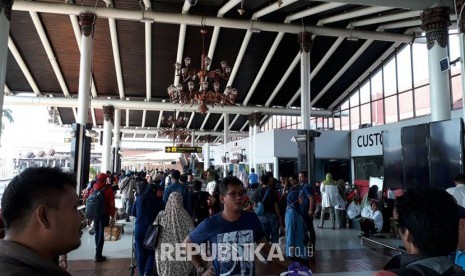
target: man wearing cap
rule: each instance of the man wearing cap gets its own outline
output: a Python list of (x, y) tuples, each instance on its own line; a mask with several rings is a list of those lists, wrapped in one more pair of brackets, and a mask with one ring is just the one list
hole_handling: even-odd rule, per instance
[(97, 176), (97, 180), (93, 187), (93, 188), (89, 194), (93, 194), (96, 190), (103, 190), (104, 199), (105, 203), (105, 215), (99, 218), (94, 219), (95, 240), (96, 248), (96, 252), (94, 260), (96, 262), (102, 262), (106, 261), (106, 257), (102, 255), (103, 248), (104, 242), (104, 228), (109, 225), (111, 219), (113, 220), (115, 212), (115, 199), (114, 194), (111, 188), (105, 188), (107, 177), (106, 173), (101, 173)]

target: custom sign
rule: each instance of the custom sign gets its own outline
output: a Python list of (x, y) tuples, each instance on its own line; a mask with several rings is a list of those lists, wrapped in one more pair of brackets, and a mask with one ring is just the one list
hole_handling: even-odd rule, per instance
[(202, 153), (202, 147), (186, 147), (184, 146), (180, 147), (172, 146), (168, 146), (166, 147), (165, 148), (165, 153)]

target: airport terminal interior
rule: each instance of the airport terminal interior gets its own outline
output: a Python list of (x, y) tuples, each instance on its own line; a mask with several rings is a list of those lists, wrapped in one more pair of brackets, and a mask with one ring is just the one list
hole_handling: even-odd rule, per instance
[[(214, 172), (221, 178), (232, 175), (242, 179), (248, 196), (253, 196), (248, 177), (253, 167), (258, 176), (267, 174), (279, 181), (307, 170), (309, 183), (322, 182), (330, 172), (334, 180), (341, 180), (347, 194), (357, 188), (362, 197), (378, 202), (385, 223), (379, 233), (364, 237), (357, 219), (333, 230), (318, 217), (313, 220), (317, 245), (308, 265), (315, 275), (371, 275), (375, 271), (382, 270), (391, 257), (406, 252), (392, 217), (393, 201), (405, 189), (417, 187), (453, 188), (455, 177), (464, 172), (464, 149), (465, 41), (464, 0), (336, 0), (69, 0), (0, 0), (0, 166), (0, 197), (12, 177), (30, 167), (56, 166), (76, 174), (80, 195), (91, 179), (101, 172), (144, 171), (155, 176), (154, 171), (180, 170), (201, 181), (204, 191)], [(138, 275), (133, 249), (134, 217), (116, 221), (124, 231), (118, 241), (105, 241), (104, 252), (107, 262), (94, 262), (94, 236), (85, 228), (81, 247), (68, 254), (68, 271), (73, 275)], [(15, 116), (37, 116), (26, 110), (41, 107), (46, 114), (48, 127), (30, 136), (45, 136), (49, 142), (18, 147), (14, 143), (13, 127), (28, 128), (28, 124), (14, 125)], [(288, 269), (273, 263), (256, 261), (256, 275), (279, 275)], [(117, 192), (116, 206), (122, 209), (122, 200)], [(370, 194), (374, 186), (379, 193)]]

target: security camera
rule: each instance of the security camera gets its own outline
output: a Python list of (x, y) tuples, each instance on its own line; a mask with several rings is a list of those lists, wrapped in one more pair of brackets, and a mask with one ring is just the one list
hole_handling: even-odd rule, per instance
[(188, 3), (192, 6), (196, 5), (198, 1), (199, 0), (187, 0)]

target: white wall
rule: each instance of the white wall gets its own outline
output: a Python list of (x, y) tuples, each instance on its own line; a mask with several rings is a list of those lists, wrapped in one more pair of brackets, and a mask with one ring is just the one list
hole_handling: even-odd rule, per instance
[[(405, 120), (400, 122), (377, 126), (365, 129), (353, 130), (351, 134), (351, 157), (364, 156), (374, 156), (383, 154), (382, 149), (382, 142), (381, 135), (382, 131), (399, 130), (403, 127), (408, 126), (426, 123), (430, 123), (431, 119), (429, 115), (409, 120)], [(460, 118), (462, 115), (462, 109), (452, 111), (452, 118)]]
[(320, 130), (317, 130), (321, 133), (320, 137), (315, 138), (315, 157), (318, 158), (330, 159), (328, 158), (337, 159), (350, 159), (350, 141), (349, 139), (350, 135), (349, 131)]
[[(291, 141), (291, 138), (297, 134), (297, 130), (285, 129), (275, 129), (266, 132), (258, 133), (256, 137), (256, 163), (273, 163), (276, 157), (281, 158), (297, 158), (298, 151), (297, 148), (297, 143)], [(320, 130), (321, 136), (315, 139), (315, 154), (316, 158), (327, 158), (346, 159), (350, 158), (349, 136), (351, 132), (347, 131)], [(231, 158), (233, 152), (240, 152), (240, 148), (245, 150), (248, 159), (249, 156), (248, 143), (248, 137), (243, 139), (231, 142), (226, 145), (226, 150)], [(213, 146), (214, 165), (222, 165), (221, 155), (223, 157), (223, 145)]]

